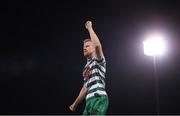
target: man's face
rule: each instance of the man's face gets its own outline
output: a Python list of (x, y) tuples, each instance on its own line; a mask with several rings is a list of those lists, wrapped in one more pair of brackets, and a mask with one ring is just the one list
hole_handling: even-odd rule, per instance
[(93, 53), (95, 49), (93, 43), (91, 41), (87, 41), (86, 43), (85, 41), (83, 48), (85, 58), (86, 57), (90, 57)]

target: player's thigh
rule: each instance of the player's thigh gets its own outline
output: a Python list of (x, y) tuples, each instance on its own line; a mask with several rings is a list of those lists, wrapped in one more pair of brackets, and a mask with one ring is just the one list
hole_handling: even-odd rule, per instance
[(91, 113), (99, 115), (97, 114), (102, 115), (106, 114), (108, 108), (109, 102), (108, 97), (106, 96), (101, 96), (101, 98), (100, 96), (94, 105), (93, 110), (93, 112)]

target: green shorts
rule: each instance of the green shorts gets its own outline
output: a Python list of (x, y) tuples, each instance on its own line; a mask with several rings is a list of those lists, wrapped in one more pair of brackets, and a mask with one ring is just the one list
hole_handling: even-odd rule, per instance
[(94, 97), (89, 99), (89, 100), (86, 101), (86, 105), (84, 110), (83, 115), (105, 115), (107, 111), (109, 103), (108, 96), (97, 96), (99, 97)]

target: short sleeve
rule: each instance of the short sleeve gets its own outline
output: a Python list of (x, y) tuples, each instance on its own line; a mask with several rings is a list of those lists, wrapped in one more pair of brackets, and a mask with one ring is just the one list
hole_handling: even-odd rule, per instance
[(87, 79), (84, 79), (83, 86), (87, 87)]
[(97, 63), (103, 66), (107, 65), (106, 64), (106, 62), (105, 57), (100, 58), (102, 59), (96, 59)]

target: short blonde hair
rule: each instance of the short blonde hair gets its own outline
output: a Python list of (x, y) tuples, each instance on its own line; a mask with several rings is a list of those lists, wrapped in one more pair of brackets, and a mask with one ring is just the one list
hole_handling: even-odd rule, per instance
[(88, 38), (82, 41), (85, 43), (91, 41), (92, 43), (92, 40)]

